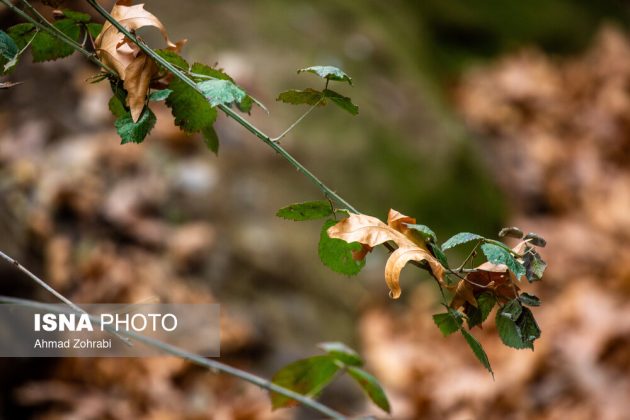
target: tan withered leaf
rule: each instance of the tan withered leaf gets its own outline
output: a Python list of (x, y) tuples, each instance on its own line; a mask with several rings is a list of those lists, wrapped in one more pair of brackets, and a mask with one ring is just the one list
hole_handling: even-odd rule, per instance
[[(151, 79), (157, 73), (157, 67), (153, 61), (142, 52), (139, 47), (131, 42), (109, 22), (105, 22), (102, 30), (95, 41), (96, 53), (100, 60), (116, 71), (121, 79), (128, 94), (128, 103), (134, 122), (138, 119), (142, 112)], [(178, 50), (182, 43), (174, 44), (168, 37), (165, 27), (154, 15), (146, 11), (143, 4), (131, 6), (132, 0), (117, 0), (111, 12), (112, 17), (128, 30), (132, 32), (142, 27), (151, 26), (157, 28), (161, 33), (170, 49)]]
[(352, 214), (327, 230), (328, 234), (331, 238), (341, 239), (347, 242), (360, 242), (363, 246), (363, 251), (354, 255), (362, 258), (371, 248), (392, 240), (399, 247), (390, 256), (385, 267), (385, 279), (390, 291), (390, 296), (397, 299), (401, 293), (399, 282), (400, 272), (409, 261), (425, 261), (429, 266), (433, 274), (439, 281), (443, 283), (444, 268), (429, 252), (423, 242), (414, 239), (404, 224), (408, 223), (413, 224), (415, 220), (392, 209), (388, 214), (388, 225), (374, 217), (361, 214)]

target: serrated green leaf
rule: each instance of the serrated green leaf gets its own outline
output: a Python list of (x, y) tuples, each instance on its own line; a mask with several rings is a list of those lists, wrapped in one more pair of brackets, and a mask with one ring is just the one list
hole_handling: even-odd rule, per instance
[[(229, 75), (220, 69), (214, 68), (204, 64), (200, 63), (194, 63), (191, 69), (191, 72), (197, 75), (206, 76), (216, 79), (234, 81)], [(195, 80), (207, 80), (207, 78), (199, 78)]]
[(522, 239), (531, 241), (529, 243), (536, 246), (541, 247), (545, 247), (546, 245), (546, 240), (540, 236), (532, 232), (530, 232)]
[(485, 238), (479, 235), (472, 233), (466, 232), (462, 232), (453, 236), (443, 243), (441, 248), (444, 251), (463, 244), (473, 241), (480, 240), (484, 240)]
[[(60, 59), (69, 56), (74, 53), (74, 49), (62, 41), (52, 36), (45, 32), (39, 32), (32, 41), (31, 50), (34, 62), (41, 62)], [(73, 20), (67, 18), (55, 22), (53, 25), (75, 42), (79, 42), (80, 35), (81, 31), (80, 26), (76, 24)]]
[(351, 98), (342, 95), (334, 91), (327, 89), (323, 91), (324, 96), (329, 99), (337, 105), (348, 112), (353, 115), (357, 115), (359, 112), (359, 107), (353, 103), (352, 104)]
[[(317, 396), (333, 379), (340, 368), (332, 357), (327, 355), (321, 355), (299, 360), (284, 367), (275, 374), (272, 378), (272, 382), (277, 385), (291, 390), (303, 395), (311, 397)], [(287, 407), (296, 404), (296, 401), (283, 395), (271, 391), (270, 396), (273, 409)]]
[(321, 343), (317, 346), (337, 360), (348, 366), (362, 366), (364, 362), (360, 355), (355, 351), (343, 343), (339, 342), (324, 342), (326, 343)]
[(519, 279), (526, 274), (526, 270), (524, 266), (514, 258), (514, 256), (504, 248), (493, 244), (486, 243), (480, 246), (488, 261), (494, 264), (504, 264), (514, 273), (517, 279)]
[(357, 382), (365, 392), (370, 399), (380, 408), (390, 414), (390, 404), (385, 393), (377, 379), (372, 375), (362, 369), (354, 366), (350, 366), (347, 371), (350, 376), (357, 381)]
[(149, 95), (149, 99), (150, 101), (154, 101), (156, 102), (166, 100), (168, 97), (172, 92), (172, 90), (168, 89), (161, 89), (163, 90), (158, 90), (154, 91)]
[(508, 346), (513, 348), (520, 349), (528, 347), (524, 342), (517, 321), (523, 310), (521, 303), (516, 299), (509, 302), (497, 312), (495, 319), (498, 333), (503, 343)]
[(501, 230), (498, 235), (500, 237), (511, 237), (519, 239), (523, 237), (524, 234), (519, 228), (515, 227), (508, 227), (501, 229)]
[(476, 339), (476, 338), (464, 329), (460, 330), (466, 341), (469, 346), (477, 358), (482, 364), (491, 374), (494, 379), (494, 374), (492, 369), (488, 358), (482, 346)]
[(469, 330), (475, 326), (480, 325), (485, 321), (492, 310), (496, 303), (496, 299), (492, 293), (488, 292), (484, 292), (477, 296), (476, 297), (477, 302), (478, 306), (477, 308), (467, 303), (466, 306), (466, 314), (468, 318), (468, 322)]
[(178, 78), (174, 78), (169, 84), (168, 88), (172, 91), (166, 100), (166, 105), (170, 107), (175, 118), (175, 124), (188, 134), (202, 131), (208, 127), (212, 127), (217, 117), (217, 112), (204, 97)]
[(305, 104), (310, 105), (315, 105), (319, 103), (320, 107), (321, 106), (325, 105), (325, 101), (321, 100), (324, 98), (324, 94), (320, 91), (309, 88), (302, 90), (291, 90), (280, 93), (276, 100), (279, 101), (295, 105)]
[(130, 113), (119, 118), (115, 122), (116, 129), (122, 140), (120, 144), (133, 143), (142, 143), (146, 137), (156, 124), (157, 119), (154, 113), (149, 108), (145, 106), (137, 122), (134, 122)]
[(338, 68), (333, 66), (310, 66), (312, 67), (305, 68), (298, 70), (298, 74), (303, 72), (307, 72), (315, 74), (325, 79), (336, 81), (345, 81), (352, 85), (352, 80), (345, 72)]
[(339, 273), (351, 276), (356, 274), (365, 266), (365, 259), (358, 261), (353, 259), (352, 251), (360, 251), (362, 248), (358, 242), (348, 243), (340, 239), (330, 238), (327, 233), (328, 228), (335, 225), (338, 222), (334, 220), (327, 220), (324, 224), (322, 229), (318, 248), (319, 256), (324, 265)]
[(12, 26), (6, 31), (12, 39), (13, 39), (19, 50), (21, 50), (26, 47), (33, 37), (36, 29), (34, 25), (30, 23), (23, 23)]
[(323, 201), (313, 201), (293, 204), (278, 210), (276, 216), (284, 219), (296, 221), (303, 221), (320, 219), (333, 215), (333, 209), (329, 201), (321, 200)]
[(463, 317), (461, 313), (457, 311), (453, 310), (449, 308), (449, 311), (445, 313), (435, 314), (433, 316), (434, 323), (437, 325), (441, 332), (445, 337), (459, 330), (463, 322)]
[(159, 49), (154, 51), (162, 58), (169, 63), (181, 69), (185, 70), (189, 70), (190, 67), (186, 60), (180, 56), (180, 55), (173, 51), (165, 49)]
[(86, 26), (89, 33), (93, 40), (97, 38), (101, 31), (102, 31), (103, 25), (99, 23), (87, 23)]
[(526, 293), (521, 293), (519, 297), (520, 301), (525, 305), (532, 306), (540, 306), (541, 302), (539, 298), (537, 296)]
[(65, 17), (75, 22), (76, 23), (86, 23), (90, 22), (91, 18), (88, 14), (80, 12), (65, 9), (61, 11)]
[(200, 82), (197, 85), (213, 107), (220, 105), (228, 105), (240, 102), (247, 96), (245, 92), (231, 81), (218, 79), (213, 79)]
[(219, 146), (219, 139), (217, 134), (213, 127), (214, 126), (209, 126), (202, 129), (202, 134), (204, 141), (204, 143), (208, 149), (212, 151), (215, 155), (218, 154)]

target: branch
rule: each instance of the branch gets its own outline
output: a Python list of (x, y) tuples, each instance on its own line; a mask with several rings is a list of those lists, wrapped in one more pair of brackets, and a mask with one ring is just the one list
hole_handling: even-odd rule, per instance
[[(210, 369), (214, 372), (221, 372), (244, 380), (267, 390), (281, 394), (334, 419), (345, 420), (346, 416), (310, 398), (285, 388), (252, 374), (230, 366), (186, 351), (182, 349), (149, 337), (138, 334), (132, 331), (116, 330), (125, 340), (133, 339), (152, 347)], [(11, 263), (36, 282), (64, 302), (74, 312), (86, 314), (86, 312), (63, 296), (45, 282), (4, 252), (0, 251), (0, 257)], [(0, 296), (0, 302), (5, 303), (17, 304), (59, 313), (63, 311), (53, 305), (22, 299), (4, 296)], [(100, 318), (89, 315), (91, 320), (100, 325)]]

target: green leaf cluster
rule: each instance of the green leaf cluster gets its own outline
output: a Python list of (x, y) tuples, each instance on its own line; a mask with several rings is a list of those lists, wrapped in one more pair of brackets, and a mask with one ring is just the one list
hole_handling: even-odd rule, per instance
[[(325, 387), (331, 383), (339, 374), (346, 372), (352, 377), (374, 403), (386, 412), (390, 412), (390, 405), (386, 395), (377, 379), (362, 368), (364, 362), (357, 352), (342, 343), (336, 342), (329, 342), (318, 345), (327, 354), (314, 356), (296, 361), (282, 368), (273, 377), (271, 381), (275, 384), (309, 397), (317, 397)], [(293, 406), (296, 402), (290, 398), (272, 391), (270, 396), (273, 409)]]
[(533, 350), (534, 348), (533, 344), (536, 339), (540, 337), (541, 333), (540, 329), (535, 320), (530, 309), (524, 307), (519, 299), (513, 299), (506, 304), (497, 312), (495, 320), (499, 335), (503, 343), (508, 346), (518, 349), (529, 348)]

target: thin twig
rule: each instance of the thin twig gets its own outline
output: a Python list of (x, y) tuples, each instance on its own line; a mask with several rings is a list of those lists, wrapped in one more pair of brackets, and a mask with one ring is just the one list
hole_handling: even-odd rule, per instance
[(278, 136), (271, 139), (270, 140), (274, 142), (278, 142), (279, 141), (284, 137), (293, 129), (305, 118), (318, 106), (321, 104), (324, 99), (323, 97), (322, 97), (303, 114), (292, 124), (283, 132)]

